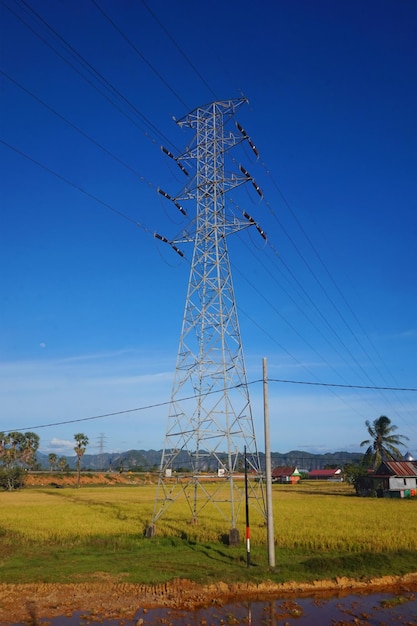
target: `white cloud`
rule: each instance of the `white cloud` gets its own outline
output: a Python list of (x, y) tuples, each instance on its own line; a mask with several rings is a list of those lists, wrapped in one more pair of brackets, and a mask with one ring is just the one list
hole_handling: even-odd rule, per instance
[[(96, 452), (100, 433), (105, 433), (107, 440), (106, 451), (119, 449), (142, 448), (162, 449), (165, 436), (169, 402), (175, 364), (171, 371), (168, 362), (173, 360), (161, 353), (149, 355), (137, 351), (121, 351), (110, 353), (83, 355), (66, 359), (42, 359), (31, 361), (0, 363), (0, 394), (2, 398), (2, 415), (0, 419), (0, 430), (26, 429), (39, 431), (42, 450), (73, 454), (73, 433), (84, 431), (90, 439), (89, 447), (92, 453)], [(387, 405), (376, 392), (325, 388), (272, 382), (279, 378), (276, 366), (271, 364), (269, 395), (271, 444), (273, 451), (285, 452), (291, 449), (359, 450), (359, 442), (366, 438), (365, 419), (373, 420), (381, 414), (388, 414), (399, 427), (399, 432), (410, 437), (410, 448), (415, 448), (415, 437), (411, 431), (414, 417), (415, 402), (404, 399), (401, 408), (390, 395), (386, 400), (392, 400), (393, 406)], [(249, 380), (257, 381), (250, 388), (254, 421), (259, 450), (263, 450), (263, 400), (261, 376), (259, 372)], [(404, 415), (405, 423), (398, 419), (396, 408)]]
[(66, 449), (70, 449), (72, 450), (75, 444), (73, 441), (65, 440), (53, 437), (50, 441), (49, 444), (50, 448), (57, 448), (61, 450)]

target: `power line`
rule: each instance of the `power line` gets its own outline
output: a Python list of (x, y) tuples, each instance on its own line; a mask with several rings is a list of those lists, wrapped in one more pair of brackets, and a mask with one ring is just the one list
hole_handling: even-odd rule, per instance
[[(25, 427), (26, 428), (17, 428), (5, 430), (4, 432), (19, 432), (64, 425), (68, 424), (85, 422), (137, 412), (166, 406), (170, 404), (170, 400), (166, 401), (118, 411), (81, 418)], [(391, 387), (384, 387), (328, 383), (309, 381), (300, 381), (288, 379), (275, 379), (269, 378), (268, 383), (275, 383), (327, 387), (331, 388), (335, 387), (353, 389), (380, 391), (378, 390), (401, 392), (417, 392), (417, 388)], [(263, 384), (263, 379), (256, 379), (258, 380), (248, 381), (247, 385)], [(180, 399), (181, 402), (197, 398), (200, 395), (196, 395), (188, 396)], [(222, 392), (218, 390), (212, 390), (203, 395), (210, 395)], [(231, 390), (239, 388), (242, 385), (237, 385), (227, 388)]]
[(104, 146), (94, 139), (84, 131), (61, 114), (32, 92), (4, 71), (0, 69), (0, 74), (2, 75), (28, 95), (61, 120), (109, 156), (132, 173), (139, 179), (150, 187), (156, 190), (156, 186), (142, 176), (142, 175)]
[[(323, 283), (314, 271), (310, 264), (276, 214), (268, 200), (264, 199), (265, 205), (268, 207), (271, 214), (279, 225), (287, 238), (296, 251), (339, 317), (371, 363), (373, 363), (376, 370), (384, 379), (379, 369), (374, 363), (365, 347), (354, 332), (351, 326), (327, 290)], [(321, 310), (310, 296), (281, 255), (277, 255), (279, 259), (295, 283), (301, 290), (329, 329), (362, 373), (365, 378), (374, 386), (375, 382), (358, 360), (346, 343), (341, 337), (339, 333), (330, 323)], [(364, 333), (363, 329), (348, 303), (341, 290), (336, 283), (320, 255), (297, 218), (289, 203), (283, 194), (263, 161), (261, 161), (262, 166), (272, 181), (276, 189), (279, 193), (285, 204), (293, 216), (301, 230), (332, 282), (334, 286), (343, 299), (343, 301)], [(404, 419), (393, 406), (390, 400), (388, 400), (396, 414), (402, 419)], [(244, 137), (250, 141), (249, 137), (245, 131)], [(256, 149), (257, 158), (259, 158), (259, 153)], [(381, 358), (374, 347), (374, 349), (380, 359)], [(342, 356), (343, 360), (347, 363), (346, 359)], [(382, 392), (381, 397), (385, 400)], [(338, 354), (340, 355), (339, 351), (335, 349)], [(368, 336), (368, 340), (372, 344)]]
[[(293, 279), (302, 290), (314, 308), (331, 331), (362, 372), (365, 377), (372, 383), (374, 382), (364, 368), (359, 362), (340, 335), (329, 322), (327, 318), (322, 312), (304, 288), (287, 263), (280, 256), (280, 261)], [(313, 270), (303, 254), (298, 247), (282, 223), (273, 211), (268, 202), (265, 203), (267, 205), (286, 236), (294, 247), (306, 266), (337, 313), (345, 323), (353, 336), (354, 334), (352, 330), (345, 320), (338, 307), (337, 307), (321, 281)]]
[[(261, 297), (280, 319), (282, 319), (296, 335), (302, 339), (302, 340), (335, 374), (340, 376), (343, 380), (345, 379), (337, 370), (335, 366), (308, 341), (297, 329), (277, 308), (256, 286), (252, 284), (244, 274), (237, 268), (233, 266), (235, 271), (237, 271), (256, 293)], [(291, 295), (286, 292), (288, 296), (294, 303), (308, 322), (312, 323), (313, 325), (326, 342), (333, 348), (344, 362), (349, 365), (348, 361), (341, 352), (334, 347), (323, 333), (319, 327), (317, 327), (301, 307), (292, 299)], [(364, 416), (360, 413), (344, 399), (340, 398), (347, 406), (363, 417)], [(308, 373), (317, 378), (312, 372), (301, 363), (301, 365)], [(366, 401), (372, 408), (372, 406), (368, 398)], [(270, 273), (267, 267), (265, 268), (268, 273)], [(271, 277), (275, 280), (275, 278), (271, 273)]]
[[(359, 320), (342, 291), (329, 270), (322, 257), (292, 208), (289, 202), (276, 182), (270, 171), (262, 161), (262, 165), (282, 199), (286, 207), (287, 207), (323, 268), (342, 299), (347, 308), (363, 333), (366, 337), (381, 362), (386, 368), (395, 382), (396, 382), (388, 367), (383, 361), (374, 344)], [(371, 361), (371, 358), (364, 346), (353, 332), (349, 325), (345, 322), (347, 326), (369, 360)], [(378, 373), (381, 375), (381, 373), (376, 365), (375, 367)]]
[(124, 39), (132, 48), (137, 54), (148, 66), (154, 73), (181, 103), (184, 107), (188, 109), (190, 108), (179, 95), (171, 86), (162, 76), (139, 49), (123, 32), (110, 17), (98, 4), (95, 0), (90, 0), (91, 2), (103, 16), (114, 28)]
[[(253, 251), (250, 247), (245, 244), (250, 254), (254, 257), (264, 270), (270, 276), (273, 281), (277, 283), (289, 299), (297, 308), (309, 324), (311, 324), (326, 342), (339, 356), (348, 366), (349, 364), (347, 359), (340, 350), (335, 347), (321, 329), (298, 303), (285, 287), (279, 282), (276, 276), (266, 264)], [(287, 323), (294, 332), (331, 368), (335, 367), (328, 363), (326, 359), (308, 342), (287, 318), (280, 313), (270, 300), (266, 298), (258, 288), (251, 284), (245, 275), (236, 268), (235, 268), (246, 282), (259, 294), (278, 316)], [(268, 240), (267, 244), (273, 251), (275, 255), (279, 257)], [(301, 287), (308, 300), (314, 305), (305, 290)], [(280, 266), (273, 263), (277, 270), (280, 271)], [(294, 276), (295, 281), (297, 280)]]
[[(85, 70), (93, 76), (111, 93), (113, 97), (116, 96), (130, 108), (147, 127), (151, 129), (167, 144), (175, 148), (170, 140), (127, 98), (115, 87), (109, 81), (54, 29), (49, 25), (47, 21), (23, 0), (19, 0), (27, 7), (26, 13), (31, 12), (53, 35), (67, 50), (72, 58), (77, 60)], [(117, 110), (121, 113), (143, 132), (144, 132), (128, 114), (114, 102), (112, 98), (104, 93), (81, 71), (62, 54), (34, 28), (2, 0), (2, 4), (37, 37), (48, 47), (62, 60), (74, 70), (88, 84), (111, 104)]]
[[(286, 383), (290, 384), (309, 385), (327, 387), (335, 387), (344, 388), (365, 390), (386, 391), (391, 391), (395, 392), (399, 391), (408, 392), (417, 392), (417, 388), (395, 387), (384, 386), (364, 385), (360, 385), (336, 383), (326, 383), (310, 381), (299, 381), (284, 379), (269, 379), (268, 382)], [(254, 382), (260, 382), (259, 380)]]
[(95, 201), (124, 219), (137, 226), (149, 234), (153, 236), (153, 232), (148, 228), (128, 215), (92, 194), (80, 186), (35, 159), (14, 146), (5, 141), (0, 138), (0, 143), (21, 156), (35, 164), (54, 176)]
[(143, 0), (142, 3), (155, 20), (166, 35), (171, 41), (182, 56), (189, 65), (214, 97), (217, 101), (219, 98), (195, 66), (170, 33), (157, 16), (151, 9), (147, 3)]

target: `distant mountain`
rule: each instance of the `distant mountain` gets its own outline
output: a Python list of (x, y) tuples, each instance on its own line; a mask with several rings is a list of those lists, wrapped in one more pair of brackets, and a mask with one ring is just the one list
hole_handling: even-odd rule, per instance
[(271, 463), (272, 467), (283, 466), (297, 466), (298, 469), (304, 469), (308, 471), (325, 468), (327, 466), (343, 466), (349, 463), (355, 463), (361, 461), (363, 457), (363, 453), (356, 453), (341, 451), (330, 453), (315, 454), (296, 450), (284, 454), (271, 452)]
[[(103, 471), (124, 471), (153, 471), (159, 468), (163, 450), (150, 450), (130, 450), (125, 452), (94, 454), (85, 454), (82, 459), (82, 470)], [(317, 454), (296, 450), (285, 453), (271, 452), (271, 459), (272, 468), (280, 466), (295, 466), (302, 470), (310, 471), (316, 469), (322, 469), (328, 466), (342, 466), (349, 463), (359, 462), (363, 457), (363, 453), (340, 452)], [(218, 465), (217, 461), (213, 456), (207, 455), (201, 465), (201, 471), (217, 471)], [(176, 466), (177, 471), (189, 469), (189, 454), (182, 450), (177, 459)], [(42, 469), (49, 469), (48, 455), (43, 453), (37, 453), (37, 461)], [(65, 456), (68, 466), (72, 470), (76, 469), (76, 456)], [(263, 468), (265, 467), (265, 460), (264, 453), (259, 453), (260, 461)], [(218, 455), (226, 458), (226, 454)]]

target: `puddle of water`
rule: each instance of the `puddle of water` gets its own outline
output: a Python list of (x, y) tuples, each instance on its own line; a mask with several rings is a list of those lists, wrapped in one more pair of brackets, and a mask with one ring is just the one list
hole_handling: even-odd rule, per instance
[[(358, 626), (386, 626), (398, 624), (402, 626), (417, 626), (417, 595), (409, 593), (399, 596), (386, 593), (384, 594), (356, 595), (316, 600), (312, 598), (290, 599), (276, 599), (269, 601), (231, 604), (220, 607), (215, 606), (190, 612), (171, 609), (138, 610), (133, 620), (120, 619), (99, 621), (104, 626), (153, 626), (159, 624), (182, 626), (315, 626), (345, 626), (350, 624)], [(89, 610), (75, 613), (70, 617), (58, 617), (51, 619), (38, 620), (38, 626), (86, 626), (97, 622), (97, 615), (94, 622)], [(13, 625), (14, 626), (28, 626), (26, 622)]]

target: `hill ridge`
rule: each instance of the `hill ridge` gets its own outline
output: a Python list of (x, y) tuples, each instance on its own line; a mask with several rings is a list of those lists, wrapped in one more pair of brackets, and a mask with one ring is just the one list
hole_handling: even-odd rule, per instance
[[(108, 452), (93, 454), (86, 453), (82, 459), (82, 470), (116, 470), (153, 471), (159, 468), (163, 449), (157, 450), (152, 449), (144, 450), (131, 449), (123, 452)], [(325, 468), (327, 466), (342, 466), (346, 464), (359, 462), (363, 457), (363, 453), (342, 451), (321, 453), (314, 453), (298, 450), (293, 450), (285, 453), (271, 452), (271, 459), (272, 467), (283, 466), (296, 466), (300, 469), (308, 471)], [(177, 471), (189, 469), (189, 458), (187, 452), (183, 451), (178, 455), (176, 467)], [(214, 456), (206, 458), (205, 467), (201, 467), (201, 471), (217, 471), (218, 463)], [(49, 469), (50, 465), (47, 453), (37, 452), (37, 464), (43, 469)], [(69, 469), (75, 469), (77, 459), (75, 455), (60, 455), (59, 458), (65, 458)], [(265, 466), (265, 453), (259, 452), (261, 467)], [(223, 453), (218, 455), (222, 457)]]

